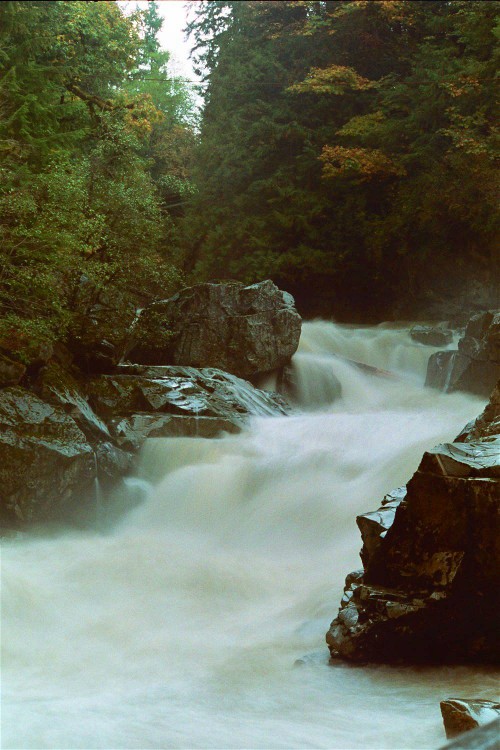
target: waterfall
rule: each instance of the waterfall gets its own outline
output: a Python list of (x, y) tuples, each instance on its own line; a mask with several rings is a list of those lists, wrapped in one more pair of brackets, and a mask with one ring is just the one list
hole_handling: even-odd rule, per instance
[[(107, 532), (72, 531), (55, 538), (36, 537), (5, 541), (2, 556), (3, 748), (136, 748), (326, 748), (370, 750), (438, 748), (444, 740), (438, 702), (451, 694), (490, 697), (496, 674), (491, 669), (329, 665), (324, 635), (337, 610), (346, 573), (360, 566), (355, 514), (376, 508), (384, 493), (408, 480), (426, 448), (454, 437), (485, 403), (466, 394), (442, 394), (423, 387), (426, 360), (434, 350), (411, 342), (406, 329), (389, 327), (355, 328), (320, 321), (306, 324), (294, 363), (299, 409), (291, 416), (256, 417), (241, 434), (212, 439), (172, 438), (148, 440), (142, 452), (137, 476), (127, 479), (125, 490), (141, 500)], [(356, 360), (394, 374), (368, 372), (345, 360)]]

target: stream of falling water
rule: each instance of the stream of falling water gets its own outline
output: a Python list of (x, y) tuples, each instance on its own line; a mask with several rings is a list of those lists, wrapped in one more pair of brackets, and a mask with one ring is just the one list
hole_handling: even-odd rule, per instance
[[(360, 566), (356, 513), (376, 508), (384, 493), (410, 479), (424, 449), (454, 437), (484, 406), (482, 400), (464, 394), (444, 395), (422, 387), (427, 360), (433, 350), (411, 342), (407, 330), (393, 327), (352, 328), (319, 321), (305, 324), (294, 368), (301, 411), (292, 416), (254, 419), (244, 433), (213, 440), (190, 438), (148, 440), (143, 450), (137, 477), (128, 480), (128, 492), (142, 492), (144, 500), (108, 529), (5, 541), (2, 554), (2, 748), (135, 750), (182, 748), (326, 748), (370, 750), (438, 748), (444, 740), (438, 701), (447, 696), (492, 697), (495, 675), (491, 669), (329, 665), (324, 635), (337, 610), (345, 574)], [(396, 372), (391, 379), (363, 372), (337, 355)], [(330, 403), (341, 382), (343, 398)], [(307, 654), (302, 667), (293, 664)]]

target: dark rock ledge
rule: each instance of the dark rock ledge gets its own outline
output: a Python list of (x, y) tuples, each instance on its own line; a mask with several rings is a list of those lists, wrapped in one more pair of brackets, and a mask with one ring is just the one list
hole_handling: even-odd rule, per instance
[(426, 385), (449, 392), (460, 390), (470, 392), (487, 398), (495, 384), (500, 377), (500, 311), (489, 311), (474, 315), (470, 320), (465, 330), (465, 335), (458, 341), (458, 350), (447, 350), (437, 352), (430, 357), (427, 372)]
[(488, 700), (476, 699), (464, 699), (451, 698), (441, 701), (440, 705), (444, 726), (447, 738), (450, 739), (481, 726), (488, 724), (500, 717), (500, 703)]
[(461, 662), (474, 661), (498, 662), (499, 658), (498, 634), (499, 630), (500, 538), (499, 517), (500, 495), (500, 437), (498, 430), (500, 411), (498, 384), (485, 411), (461, 438), (463, 442), (440, 445), (424, 454), (418, 470), (405, 488), (400, 488), (386, 497), (378, 511), (360, 516), (357, 520), (363, 537), (361, 556), (364, 569), (348, 575), (338, 616), (333, 621), (327, 634), (327, 641), (332, 656), (357, 661)]
[[(286, 365), (298, 345), (301, 321), (291, 297), (267, 281), (249, 287), (233, 283), (206, 284), (184, 290), (172, 299), (150, 305), (133, 328), (134, 350), (146, 364), (118, 364), (118, 344), (108, 354), (93, 318), (81, 320), (85, 336), (77, 347), (79, 354), (84, 353), (84, 369), (68, 345), (48, 351), (28, 376), (25, 368), (2, 353), (0, 359), (0, 521), (5, 528), (19, 528), (32, 523), (57, 521), (85, 523), (96, 516), (97, 478), (102, 489), (107, 489), (132, 469), (135, 455), (148, 437), (216, 437), (225, 432), (238, 432), (251, 415), (286, 415), (291, 409), (280, 395), (261, 390), (237, 376), (239, 372), (260, 376), (270, 369)], [(115, 332), (115, 341), (126, 338), (125, 331)], [(144, 319), (149, 320), (141, 340)], [(99, 312), (109, 318), (105, 308)], [(218, 368), (224, 364), (229, 373)]]

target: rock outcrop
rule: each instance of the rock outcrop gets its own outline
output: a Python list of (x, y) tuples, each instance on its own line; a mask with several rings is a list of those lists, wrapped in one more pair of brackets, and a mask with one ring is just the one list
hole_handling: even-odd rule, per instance
[(493, 433), (499, 418), (498, 392), (496, 390), (488, 407), (469, 432), (464, 442), (441, 445), (425, 453), (417, 471), (405, 489), (400, 488), (386, 497), (379, 511), (361, 516), (357, 519), (363, 536), (362, 558), (364, 570), (348, 577), (340, 610), (327, 635), (327, 641), (332, 655), (354, 660), (393, 661), (497, 661), (499, 657), (497, 634), (499, 626), (496, 596), (500, 582), (500, 541), (499, 516), (500, 494), (500, 435)]
[(116, 375), (103, 375), (78, 382), (67, 373), (65, 377), (49, 372), (38, 383), (40, 396), (18, 386), (0, 390), (0, 484), (0, 519), (9, 526), (56, 520), (84, 520), (91, 516), (96, 500), (95, 479), (106, 487), (131, 470), (134, 455), (148, 437), (215, 437), (223, 432), (238, 432), (249, 416), (287, 414), (290, 408), (278, 395), (257, 390), (251, 384), (225, 372), (213, 369), (131, 366), (119, 367)]
[(460, 736), (448, 743), (438, 750), (498, 750), (499, 746), (500, 726), (500, 718), (478, 727), (469, 732), (462, 733)]
[(489, 700), (475, 699), (446, 699), (440, 703), (441, 712), (447, 739), (451, 739), (462, 733), (490, 723), (500, 717), (500, 703), (494, 702)]
[(142, 412), (215, 417), (239, 420), (240, 424), (249, 415), (272, 415), (289, 413), (289, 408), (284, 400), (276, 394), (258, 390), (248, 382), (226, 372), (213, 368), (198, 369), (187, 367), (151, 366), (130, 365), (120, 367), (115, 375), (103, 375), (88, 382), (89, 399), (95, 411), (104, 419), (114, 416)]
[(62, 408), (46, 403), (30, 392), (18, 387), (0, 390), (0, 486), (1, 490), (0, 517), (9, 524), (18, 522), (46, 521), (61, 516), (71, 516), (80, 509), (74, 507), (75, 495), (79, 497), (79, 503), (83, 504), (91, 499), (96, 470), (94, 452), (86, 437), (73, 420)]
[(410, 330), (410, 337), (415, 341), (422, 344), (434, 347), (445, 346), (451, 343), (453, 339), (453, 334), (452, 330), (438, 327), (417, 325)]
[(96, 479), (105, 489), (131, 470), (135, 455), (148, 437), (215, 437), (224, 432), (238, 432), (250, 415), (286, 415), (290, 408), (279, 395), (260, 390), (237, 376), (212, 366), (218, 364), (235, 373), (252, 374), (284, 365), (297, 348), (301, 324), (292, 299), (269, 281), (247, 287), (239, 283), (205, 284), (184, 290), (170, 300), (150, 305), (141, 315), (135, 330), (136, 342), (133, 352), (148, 362), (179, 362), (202, 365), (203, 369), (185, 366), (146, 366), (142, 364), (119, 365), (136, 310), (122, 293), (111, 296), (82, 275), (75, 299), (76, 321), (64, 345), (40, 346), (26, 366), (10, 357), (8, 352), (0, 351), (0, 521), (9, 526), (51, 521), (84, 520), (86, 511), (97, 505)]
[(490, 311), (473, 316), (467, 325), (464, 336), (460, 339), (457, 350), (452, 350), (437, 352), (430, 357), (425, 385), (449, 392), (460, 390), (483, 396), (488, 396), (500, 376), (500, 311), (494, 312)]
[(270, 280), (249, 286), (236, 283), (203, 283), (183, 290), (170, 299), (151, 304), (141, 312), (134, 330), (134, 343), (129, 350), (127, 357), (130, 361), (153, 365), (173, 365), (218, 368), (244, 378), (250, 378), (286, 365), (297, 349), (301, 328), (301, 319), (296, 310), (291, 295), (278, 289)]

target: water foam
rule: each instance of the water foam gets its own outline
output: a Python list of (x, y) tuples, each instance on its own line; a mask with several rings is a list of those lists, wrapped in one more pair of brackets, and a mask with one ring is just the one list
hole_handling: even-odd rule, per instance
[[(35, 537), (5, 542), (2, 561), (3, 695), (3, 748), (347, 748), (434, 748), (444, 740), (437, 703), (451, 692), (486, 697), (495, 680), (491, 670), (328, 666), (324, 634), (337, 609), (345, 573), (359, 566), (359, 536), (354, 522), (355, 514), (375, 507), (384, 493), (410, 478), (425, 448), (450, 438), (483, 407), (480, 400), (464, 395), (444, 395), (421, 388), (422, 367), (417, 368), (403, 332), (385, 329), (357, 330), (321, 322), (306, 325), (296, 368), (307, 353), (310, 378), (314, 378), (314, 358), (321, 368), (325, 361), (342, 384), (343, 398), (333, 402), (327, 391), (314, 411), (287, 417), (257, 417), (244, 433), (215, 440), (175, 438), (150, 440), (144, 446), (138, 478), (128, 479), (128, 492), (138, 493), (145, 499), (107, 532), (70, 532), (56, 538)], [(342, 354), (386, 369), (401, 361), (400, 347), (409, 349), (395, 379), (372, 376), (341, 360), (330, 341), (350, 342)], [(311, 650), (319, 654), (306, 666), (294, 669), (295, 660)]]

